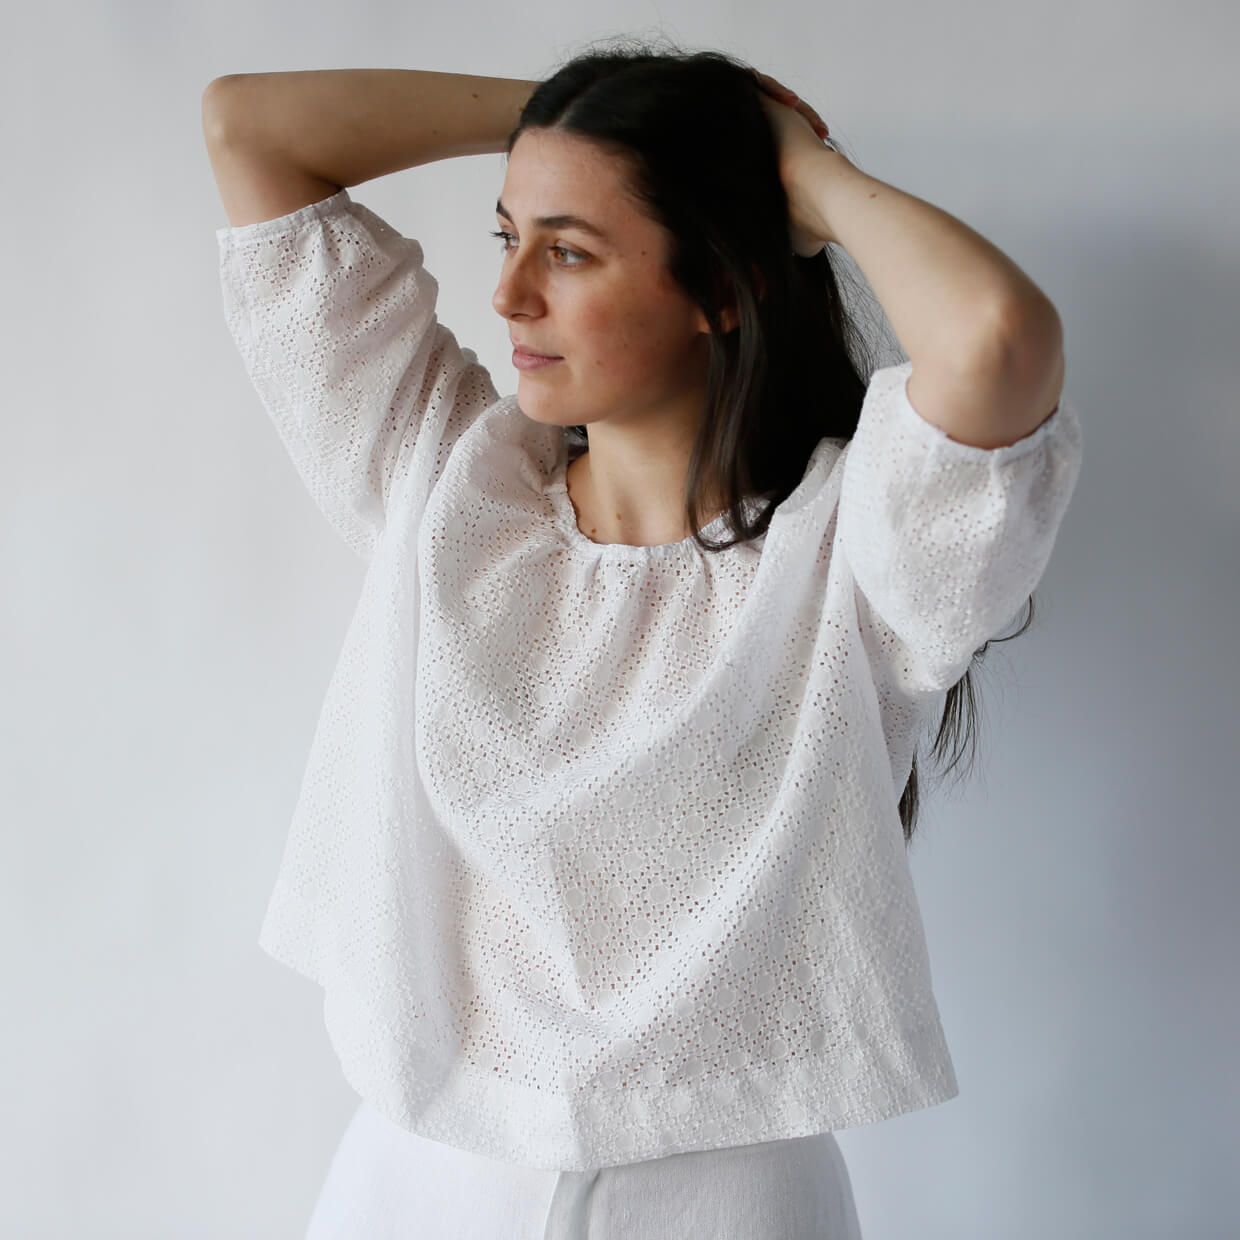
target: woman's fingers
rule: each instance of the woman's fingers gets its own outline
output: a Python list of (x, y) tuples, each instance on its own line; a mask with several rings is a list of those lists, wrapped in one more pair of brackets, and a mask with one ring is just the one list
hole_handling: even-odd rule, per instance
[(829, 136), (829, 130), (827, 125), (818, 115), (814, 110), (807, 105), (803, 104), (798, 109), (803, 113), (818, 132), (824, 137)]
[(753, 73), (763, 88), (774, 97), (781, 99), (795, 100), (799, 96), (774, 78), (755, 69)]
[(806, 101), (797, 99), (797, 102), (793, 105), (795, 110), (805, 117), (814, 128), (825, 135), (828, 127), (815, 110)]
[(800, 113), (814, 129), (819, 136), (824, 138), (830, 135), (827, 126), (809, 104), (799, 98), (796, 93), (769, 75), (753, 70), (754, 75), (762, 89), (773, 98)]

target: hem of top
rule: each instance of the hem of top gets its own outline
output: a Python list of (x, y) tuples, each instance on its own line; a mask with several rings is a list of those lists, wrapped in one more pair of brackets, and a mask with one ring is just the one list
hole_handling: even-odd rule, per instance
[(918, 436), (928, 440), (941, 451), (966, 460), (1001, 464), (1021, 457), (1039, 447), (1047, 437), (1056, 436), (1061, 426), (1069, 420), (1065, 412), (1066, 401), (1061, 397), (1054, 411), (1035, 428), (1014, 442), (988, 448), (954, 439), (945, 431), (920, 414), (908, 396), (907, 383), (912, 374), (913, 363), (909, 360), (884, 369), (903, 375), (895, 385), (898, 406), (904, 420), (915, 419)]
[[(391, 1091), (376, 1090), (373, 1073), (362, 1070), (356, 1038), (348, 1038), (334, 1023), (332, 998), (341, 992), (339, 980), (322, 967), (323, 944), (314, 933), (295, 947), (288, 940), (286, 927), (278, 927), (269, 907), (259, 935), (259, 945), (266, 955), (319, 987), (323, 993), (325, 1029), (345, 1082), (390, 1121), (428, 1140), (442, 1142), (480, 1156), (513, 1162), (512, 1149), (476, 1126), (470, 1130), (465, 1145), (446, 1139), (437, 1125), (426, 1122), (434, 1106), (410, 1104), (402, 1089), (403, 1117), (392, 1105)], [(781, 1130), (764, 1136), (750, 1135), (743, 1143), (789, 1140), (873, 1124), (950, 1101), (960, 1096), (960, 1086), (937, 1016), (920, 1026), (942, 1047), (938, 1070), (917, 1080), (883, 1083), (885, 1097), (880, 1101), (871, 1096), (824, 1100), (819, 1104), (798, 1103), (808, 1114), (799, 1122), (784, 1119), (773, 1125)], [(666, 1133), (656, 1138), (639, 1139), (628, 1129), (630, 1139), (620, 1164), (566, 1154), (553, 1155), (554, 1163), (521, 1161), (518, 1165), (544, 1170), (579, 1171), (720, 1147), (714, 1144), (701, 1145), (682, 1130), (669, 1141)], [(455, 1080), (453, 1100), (455, 1106), (477, 1098), (477, 1092), (497, 1088), (507, 1099), (530, 1092), (511, 1082), (495, 1082), (486, 1075), (464, 1072)], [(576, 1122), (566, 1139), (577, 1148), (597, 1135), (596, 1125)], [(546, 1122), (534, 1140), (544, 1148), (566, 1137), (551, 1138)]]
[(308, 204), (280, 216), (243, 225), (221, 227), (216, 229), (217, 241), (235, 244), (244, 244), (252, 240), (258, 240), (296, 230), (312, 219), (329, 216), (347, 208), (353, 201), (346, 187), (342, 187), (338, 191), (320, 200)]
[(462, 1138), (458, 1132), (452, 1139), (424, 1124), (423, 1115), (408, 1123), (389, 1103), (371, 1090), (364, 1076), (344, 1054), (328, 1029), (328, 1035), (343, 1078), (358, 1097), (394, 1125), (426, 1140), (447, 1145), (476, 1157), (500, 1161), (535, 1172), (578, 1173), (701, 1152), (783, 1142), (794, 1142), (873, 1125), (938, 1106), (958, 1098), (962, 1092), (954, 1075), (932, 1087), (890, 1096), (887, 1105), (863, 1107), (847, 1114), (826, 1115), (784, 1127), (772, 1135), (747, 1134), (722, 1146), (710, 1139), (708, 1143), (673, 1141), (670, 1149), (664, 1140), (630, 1141), (621, 1161), (599, 1162), (595, 1157), (564, 1155), (549, 1165), (542, 1157), (538, 1162), (515, 1161), (511, 1149), (481, 1140), (477, 1127)]

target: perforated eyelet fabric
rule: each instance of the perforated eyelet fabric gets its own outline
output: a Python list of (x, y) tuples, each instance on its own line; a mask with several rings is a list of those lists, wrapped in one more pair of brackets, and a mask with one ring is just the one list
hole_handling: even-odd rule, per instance
[(709, 554), (692, 540), (655, 546), (594, 543), (577, 527), (564, 478), (571, 451), (563, 429), (530, 420), (434, 315), (437, 290), (420, 248), (343, 191), (278, 219), (218, 232), (226, 319), (256, 391), (319, 509), (366, 564), (364, 583), (322, 710), (259, 943), (270, 955), (324, 987), (326, 1026), (348, 1082), (393, 1123), (433, 1140), (528, 1167), (579, 1171), (688, 1151), (795, 1137), (873, 1122), (953, 1098), (958, 1088), (932, 989), (930, 962), (897, 808), (918, 739), (979, 646), (1013, 619), (1043, 574), (1080, 469), (1081, 427), (1068, 402), (1024, 440), (995, 450), (962, 445), (919, 416), (907, 399), (908, 362), (874, 372), (852, 440), (822, 439), (761, 539)]

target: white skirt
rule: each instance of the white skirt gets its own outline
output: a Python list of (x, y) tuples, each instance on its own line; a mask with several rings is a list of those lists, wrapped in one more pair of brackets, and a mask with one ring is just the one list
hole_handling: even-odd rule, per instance
[(304, 1240), (573, 1240), (684, 1240), (685, 1236), (721, 1240), (860, 1240), (860, 1230), (849, 1175), (832, 1133), (675, 1155), (587, 1171), (556, 1171), (516, 1166), (426, 1139), (397, 1126), (363, 1100), (345, 1131), (322, 1188)]

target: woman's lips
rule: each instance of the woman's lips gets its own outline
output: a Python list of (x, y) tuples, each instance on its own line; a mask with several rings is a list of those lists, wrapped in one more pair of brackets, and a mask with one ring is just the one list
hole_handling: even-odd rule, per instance
[(546, 356), (528, 351), (517, 346), (513, 351), (512, 358), (513, 366), (520, 370), (527, 371), (541, 369), (563, 359), (562, 358)]

